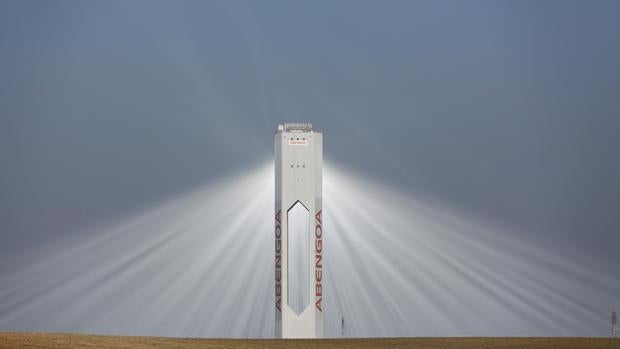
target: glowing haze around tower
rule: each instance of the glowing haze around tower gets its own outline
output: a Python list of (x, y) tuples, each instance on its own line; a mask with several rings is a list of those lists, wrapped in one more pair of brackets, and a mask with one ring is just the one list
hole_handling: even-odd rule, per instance
[(275, 336), (283, 338), (319, 338), (323, 336), (323, 231), (322, 198), (322, 133), (313, 131), (311, 123), (287, 123), (278, 126), (275, 135), (275, 324)]

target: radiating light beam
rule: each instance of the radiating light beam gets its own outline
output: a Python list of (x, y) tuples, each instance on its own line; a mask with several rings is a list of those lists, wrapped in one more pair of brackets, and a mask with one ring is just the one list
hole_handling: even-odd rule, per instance
[[(325, 335), (333, 337), (341, 336), (341, 318), (346, 320), (346, 336), (574, 336), (607, 335), (608, 304), (619, 304), (620, 279), (571, 260), (570, 255), (554, 254), (514, 233), (497, 229), (456, 214), (440, 205), (402, 193), (343, 168), (327, 163), (324, 176), (325, 278)], [(130, 219), (115, 223), (41, 254), (30, 265), (16, 266), (12, 274), (0, 275), (0, 331), (50, 331), (193, 337), (271, 337), (274, 332), (274, 245), (273, 227), (274, 187), (273, 164), (269, 164), (211, 183), (157, 205)]]

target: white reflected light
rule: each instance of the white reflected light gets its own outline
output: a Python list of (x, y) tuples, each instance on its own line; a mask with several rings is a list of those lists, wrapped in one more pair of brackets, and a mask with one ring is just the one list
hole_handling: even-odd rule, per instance
[[(341, 336), (341, 318), (346, 319), (346, 336), (502, 336), (563, 335), (574, 336), (607, 335), (608, 304), (617, 304), (620, 296), (620, 281), (617, 275), (607, 275), (570, 260), (569, 256), (554, 255), (511, 234), (501, 233), (457, 216), (444, 209), (415, 199), (328, 163), (324, 173), (325, 303), (325, 335), (335, 337)], [(17, 267), (13, 274), (0, 277), (0, 331), (54, 331), (190, 337), (272, 337), (274, 329), (274, 191), (273, 164), (268, 164), (244, 174), (212, 183), (175, 198), (136, 217), (101, 230), (96, 236), (66, 244), (28, 266)]]
[(100, 231), (96, 237), (81, 243), (70, 244), (48, 256), (42, 256), (38, 264), (19, 270), (13, 275), (0, 279), (0, 330), (54, 331), (173, 336), (259, 336), (273, 332), (272, 310), (273, 264), (273, 165), (267, 164), (244, 175), (233, 176), (190, 192), (130, 220)]
[(607, 335), (609, 306), (620, 302), (620, 278), (616, 275), (607, 275), (572, 261), (569, 256), (556, 255), (518, 238), (518, 234), (495, 230), (455, 215), (445, 208), (417, 200), (391, 188), (359, 176), (329, 163), (325, 170), (325, 231), (327, 288), (326, 297), (326, 322), (332, 336), (338, 336), (341, 318), (346, 318), (346, 336), (578, 336)]

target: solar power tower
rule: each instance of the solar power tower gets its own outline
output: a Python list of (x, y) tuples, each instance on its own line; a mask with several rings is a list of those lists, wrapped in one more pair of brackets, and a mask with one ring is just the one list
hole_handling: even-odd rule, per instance
[(616, 311), (612, 312), (612, 337), (616, 338), (617, 336), (618, 330), (618, 326), (617, 322)]
[(323, 334), (323, 232), (322, 197), (322, 133), (314, 131), (311, 123), (286, 123), (278, 126), (275, 135), (275, 321), (275, 336), (279, 338), (321, 338)]

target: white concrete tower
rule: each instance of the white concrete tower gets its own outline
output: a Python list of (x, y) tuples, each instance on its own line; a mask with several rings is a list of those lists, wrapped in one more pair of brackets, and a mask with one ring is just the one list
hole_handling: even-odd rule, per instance
[(321, 338), (323, 334), (323, 281), (323, 234), (322, 195), (322, 133), (313, 131), (311, 123), (287, 123), (278, 126), (275, 135), (275, 322), (275, 338)]

